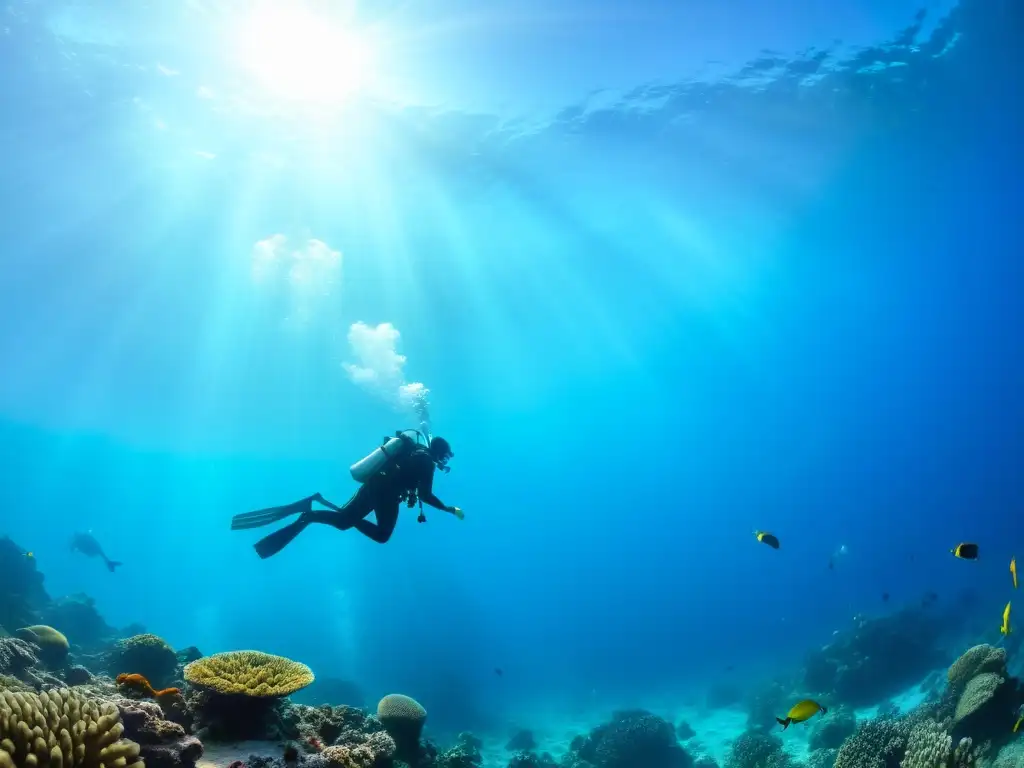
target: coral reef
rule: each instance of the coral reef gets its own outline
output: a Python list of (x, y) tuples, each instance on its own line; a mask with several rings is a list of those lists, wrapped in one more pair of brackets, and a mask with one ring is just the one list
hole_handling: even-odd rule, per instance
[(173, 682), (178, 666), (178, 659), (172, 647), (158, 636), (147, 633), (132, 636), (117, 642), (108, 657), (106, 667), (109, 674), (116, 677), (121, 674), (137, 674), (141, 675), (158, 687), (163, 687)]
[(806, 655), (803, 687), (855, 707), (869, 705), (888, 697), (921, 680), (933, 669), (947, 661), (937, 642), (947, 627), (940, 618), (925, 610), (908, 608), (898, 613), (875, 618), (855, 617), (853, 626), (839, 632), (831, 643)]
[(990, 673), (1002, 676), (1006, 674), (1007, 657), (1004, 650), (987, 644), (981, 644), (972, 647), (965, 652), (949, 666), (947, 673), (947, 682), (949, 690), (957, 694), (961, 693), (972, 679), (981, 674)]
[(34, 645), (39, 649), (37, 655), (40, 660), (49, 667), (58, 668), (64, 664), (68, 657), (70, 646), (67, 638), (59, 631), (47, 625), (33, 625), (18, 629), (16, 635), (23, 640)]
[(834, 768), (898, 768), (905, 750), (911, 726), (908, 722), (890, 718), (876, 718), (861, 725), (853, 735), (844, 742), (835, 759)]
[(197, 738), (188, 734), (181, 724), (167, 720), (161, 705), (151, 702), (122, 699), (117, 704), (127, 736), (139, 744), (140, 754), (147, 768), (194, 768), (196, 762), (203, 754), (203, 746)]
[(832, 768), (835, 764), (839, 749), (818, 749), (810, 753), (806, 764), (806, 768)]
[(672, 724), (663, 719), (644, 710), (624, 710), (613, 714), (610, 721), (595, 728), (586, 736), (581, 736), (574, 739), (563, 764), (574, 765), (588, 764), (597, 768), (631, 768), (638, 765), (650, 766), (658, 768), (691, 768), (693, 760), (689, 753), (679, 745)]
[(38, 765), (55, 765), (67, 768), (102, 768), (106, 766), (126, 766), (130, 768), (143, 768), (138, 744), (122, 737), (124, 730), (117, 707), (110, 703), (88, 699), (69, 689), (38, 693), (0, 691), (0, 765), (4, 768), (33, 768)]
[(4, 637), (0, 639), (0, 675), (7, 675), (15, 677), (19, 677), (38, 662), (33, 645), (19, 638)]
[(900, 764), (900, 768), (973, 768), (983, 751), (981, 748), (973, 748), (971, 739), (965, 738), (954, 748), (952, 742), (952, 738), (942, 726), (933, 720), (923, 720), (912, 728), (907, 741), (905, 755)]
[(468, 733), (460, 733), (456, 744), (451, 748), (438, 755), (432, 760), (433, 768), (479, 768), (483, 762), (481, 750), (482, 743), (475, 737)]
[(750, 729), (739, 736), (732, 745), (726, 763), (726, 768), (773, 768), (785, 766), (789, 759), (782, 750), (782, 741), (776, 736), (759, 729)]
[(390, 694), (381, 699), (377, 707), (377, 717), (387, 731), (395, 741), (397, 748), (396, 754), (398, 758), (407, 762), (413, 762), (419, 753), (420, 739), (427, 715), (426, 710), (416, 701), (410, 697), (400, 694)]

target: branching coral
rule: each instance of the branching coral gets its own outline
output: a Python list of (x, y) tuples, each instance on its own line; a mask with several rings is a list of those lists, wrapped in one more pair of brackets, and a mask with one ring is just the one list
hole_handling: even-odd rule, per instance
[(314, 675), (308, 666), (283, 657), (255, 651), (237, 651), (216, 654), (193, 661), (185, 667), (184, 675), (187, 682), (198, 687), (223, 695), (237, 695), (262, 698), (278, 698), (286, 696), (311, 684), (314, 680)]
[(163, 686), (172, 681), (177, 669), (178, 659), (172, 647), (160, 637), (149, 633), (145, 633), (133, 636), (118, 642), (110, 655), (107, 665), (110, 673), (115, 676), (121, 674), (140, 674), (158, 686)]
[(139, 758), (139, 744), (122, 738), (123, 728), (117, 707), (109, 703), (90, 700), (68, 689), (39, 693), (0, 693), (0, 768), (35, 768), (40, 765), (55, 768), (101, 768), (115, 766), (129, 768), (144, 768)]
[(762, 768), (782, 754), (782, 742), (778, 737), (764, 731), (751, 729), (743, 733), (733, 742), (726, 764), (727, 768)]
[(910, 726), (904, 721), (887, 718), (878, 718), (866, 722), (842, 745), (836, 757), (834, 768), (893, 768), (898, 765), (904, 752), (909, 734)]

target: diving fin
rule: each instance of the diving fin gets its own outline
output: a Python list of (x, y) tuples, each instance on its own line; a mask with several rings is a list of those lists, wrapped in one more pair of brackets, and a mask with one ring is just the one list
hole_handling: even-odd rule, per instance
[(272, 524), (293, 515), (311, 511), (313, 502), (318, 496), (311, 496), (289, 505), (263, 509), (237, 515), (232, 518), (231, 530), (241, 530), (261, 527)]
[(278, 553), (298, 536), (306, 527), (309, 521), (301, 516), (300, 518), (258, 541), (253, 547), (261, 559), (266, 559)]

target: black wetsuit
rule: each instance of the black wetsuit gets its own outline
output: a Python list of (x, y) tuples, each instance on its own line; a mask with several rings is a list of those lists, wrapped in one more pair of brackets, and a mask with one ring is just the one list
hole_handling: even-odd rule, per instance
[[(379, 543), (386, 543), (390, 538), (397, 524), (400, 507), (410, 492), (415, 492), (421, 502), (445, 511), (447, 507), (433, 494), (432, 487), (436, 465), (429, 453), (419, 447), (385, 473), (377, 474), (365, 482), (339, 510), (314, 510), (303, 514), (303, 521), (328, 524), (339, 530), (354, 528), (367, 537)], [(371, 512), (375, 512), (376, 524), (365, 519)]]

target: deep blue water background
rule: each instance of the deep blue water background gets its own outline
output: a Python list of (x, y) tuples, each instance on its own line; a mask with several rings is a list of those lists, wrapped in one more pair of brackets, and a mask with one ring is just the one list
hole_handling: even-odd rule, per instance
[[(137, 139), (125, 112), (137, 85), (92, 74), (110, 98), (82, 97), (83, 76), (47, 70), (34, 15), (0, 54), (24, 76), (3, 85), (0, 377), (1, 528), (36, 555), (51, 594), (87, 591), (114, 625), (139, 621), (177, 646), (196, 644), (205, 652), (254, 647), (305, 661), (319, 674), (353, 678), (373, 696), (400, 689), (422, 700), (439, 728), (457, 729), (667, 696), (693, 697), (727, 673), (748, 681), (786, 669), (857, 614), (895, 610), (933, 589), (948, 603), (968, 591), (969, 619), (997, 634), (1009, 558), (1022, 543), (1022, 228), (1021, 9), (1014, 3), (964, 2), (941, 22), (900, 39), (897, 28), (811, 86), (797, 81), (815, 67), (814, 54), (780, 56), (759, 89), (749, 72), (731, 82), (679, 81), (621, 94), (609, 108), (567, 108), (536, 132), (501, 131), (488, 115), (405, 113), (381, 116), (380, 153), (346, 179), (335, 163), (241, 176), (238, 137), (225, 130), (220, 165), (190, 166), (166, 146)], [(420, 527), (407, 515), (387, 547), (329, 530), (310, 530), (280, 556), (262, 563), (251, 552), (252, 537), (226, 530), (230, 515), (320, 492), (340, 502), (352, 491), (346, 468), (385, 434), (412, 423), (345, 379), (345, 333), (356, 320), (398, 327), (409, 376), (430, 386), (434, 427), (456, 446), (452, 473), (435, 484), (440, 497), (467, 510), (462, 524), (437, 511)], [(345, 253), (343, 288), (302, 329), (281, 329), (282, 306), (248, 284), (251, 243), (278, 231), (310, 233)], [(90, 527), (124, 569), (115, 576), (66, 550), (71, 531)], [(387, 215), (367, 215), (366, 166), (378, 175)], [(961, 539), (982, 542), (980, 562), (957, 562), (947, 551)], [(753, 528), (772, 529), (784, 542), (778, 553), (753, 542)], [(874, 72), (856, 71), (887, 58), (907, 65)], [(850, 550), (832, 572), (827, 559), (842, 543)]]

